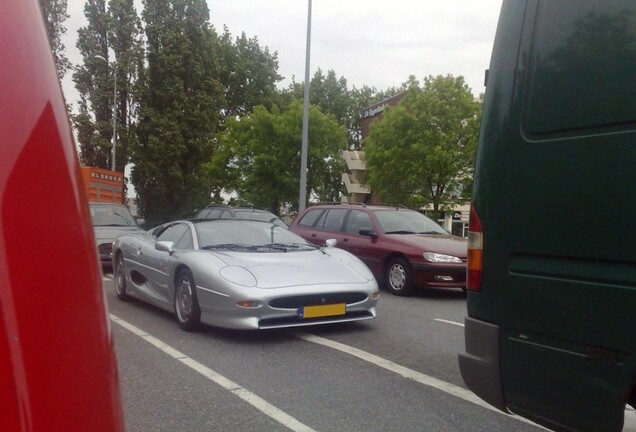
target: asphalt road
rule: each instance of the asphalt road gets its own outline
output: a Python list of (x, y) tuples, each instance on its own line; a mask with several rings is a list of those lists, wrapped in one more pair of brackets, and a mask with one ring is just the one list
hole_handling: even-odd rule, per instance
[(520, 418), (490, 409), (465, 388), (457, 366), (457, 352), (463, 348), (463, 322), (466, 298), (462, 291), (423, 291), (411, 298), (400, 298), (383, 291), (378, 308), (378, 318), (372, 321), (289, 330), (238, 332), (207, 327), (196, 333), (182, 332), (172, 315), (137, 301), (123, 303), (116, 299), (111, 276), (107, 274), (104, 284), (110, 311), (128, 431), (253, 431), (257, 432), (284, 431), (384, 432), (389, 431), (538, 431), (543, 429)]

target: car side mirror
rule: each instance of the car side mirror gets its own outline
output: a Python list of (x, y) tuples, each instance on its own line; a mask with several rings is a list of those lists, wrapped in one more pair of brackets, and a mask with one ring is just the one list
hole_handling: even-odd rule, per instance
[(335, 247), (337, 244), (337, 240), (335, 239), (328, 239), (325, 241), (325, 245), (328, 247)]
[(359, 235), (369, 236), (373, 238), (377, 237), (376, 233), (371, 229), (367, 228), (364, 228), (359, 230)]
[(174, 242), (170, 241), (159, 241), (155, 243), (155, 249), (159, 251), (166, 252), (170, 254), (174, 253)]

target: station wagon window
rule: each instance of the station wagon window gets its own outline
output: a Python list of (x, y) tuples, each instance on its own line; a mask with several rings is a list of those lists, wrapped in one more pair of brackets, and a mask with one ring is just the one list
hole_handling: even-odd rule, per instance
[(526, 71), (531, 77), (525, 92), (525, 130), (531, 133), (541, 134), (620, 125), (636, 121), (636, 73), (634, 67), (636, 63), (636, 16), (629, 11), (623, 0), (607, 0), (603, 2), (603, 10), (600, 14), (597, 2), (583, 2), (579, 0), (567, 0), (556, 2), (542, 2), (537, 10), (535, 30), (531, 40), (533, 56)]
[(329, 209), (324, 220), (323, 229), (328, 230), (335, 231), (339, 231), (342, 227), (345, 215), (346, 215), (347, 209)]
[(365, 211), (357, 210), (352, 210), (349, 215), (345, 228), (345, 232), (353, 234), (359, 234), (360, 229), (371, 229), (372, 225), (370, 217)]
[(315, 210), (311, 210), (307, 211), (298, 224), (301, 226), (305, 226), (309, 227), (313, 226), (316, 221), (322, 213), (324, 209), (313, 209)]

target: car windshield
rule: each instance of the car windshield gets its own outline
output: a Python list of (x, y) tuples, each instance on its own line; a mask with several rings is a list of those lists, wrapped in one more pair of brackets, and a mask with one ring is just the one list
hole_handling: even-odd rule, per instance
[(259, 221), (235, 220), (218, 220), (202, 222), (195, 225), (200, 249), (227, 249), (242, 251), (273, 251), (312, 250), (318, 248), (285, 228), (272, 223), (264, 223)]
[(385, 234), (447, 234), (447, 232), (436, 223), (419, 212), (410, 210), (375, 210), (374, 213), (382, 229)]
[(234, 210), (235, 218), (238, 219), (255, 220), (269, 222), (273, 223), (279, 226), (286, 226), (276, 215), (270, 212), (266, 211), (255, 211), (250, 209), (240, 210)]
[(93, 227), (106, 226), (138, 226), (126, 206), (115, 204), (101, 204), (89, 204)]

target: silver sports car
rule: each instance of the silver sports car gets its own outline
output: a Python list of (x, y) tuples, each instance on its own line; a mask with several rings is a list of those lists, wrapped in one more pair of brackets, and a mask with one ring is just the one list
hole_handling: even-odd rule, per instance
[(183, 330), (194, 330), (202, 323), (221, 327), (239, 329), (261, 329), (300, 326), (371, 319), (376, 316), (376, 306), (379, 296), (378, 286), (370, 270), (355, 256), (334, 246), (336, 241), (328, 241), (328, 247), (316, 247), (287, 229), (268, 222), (228, 219), (212, 220), (184, 220), (167, 223), (145, 233), (120, 236), (113, 244), (113, 259), (116, 294), (121, 301), (134, 297), (174, 313)]

